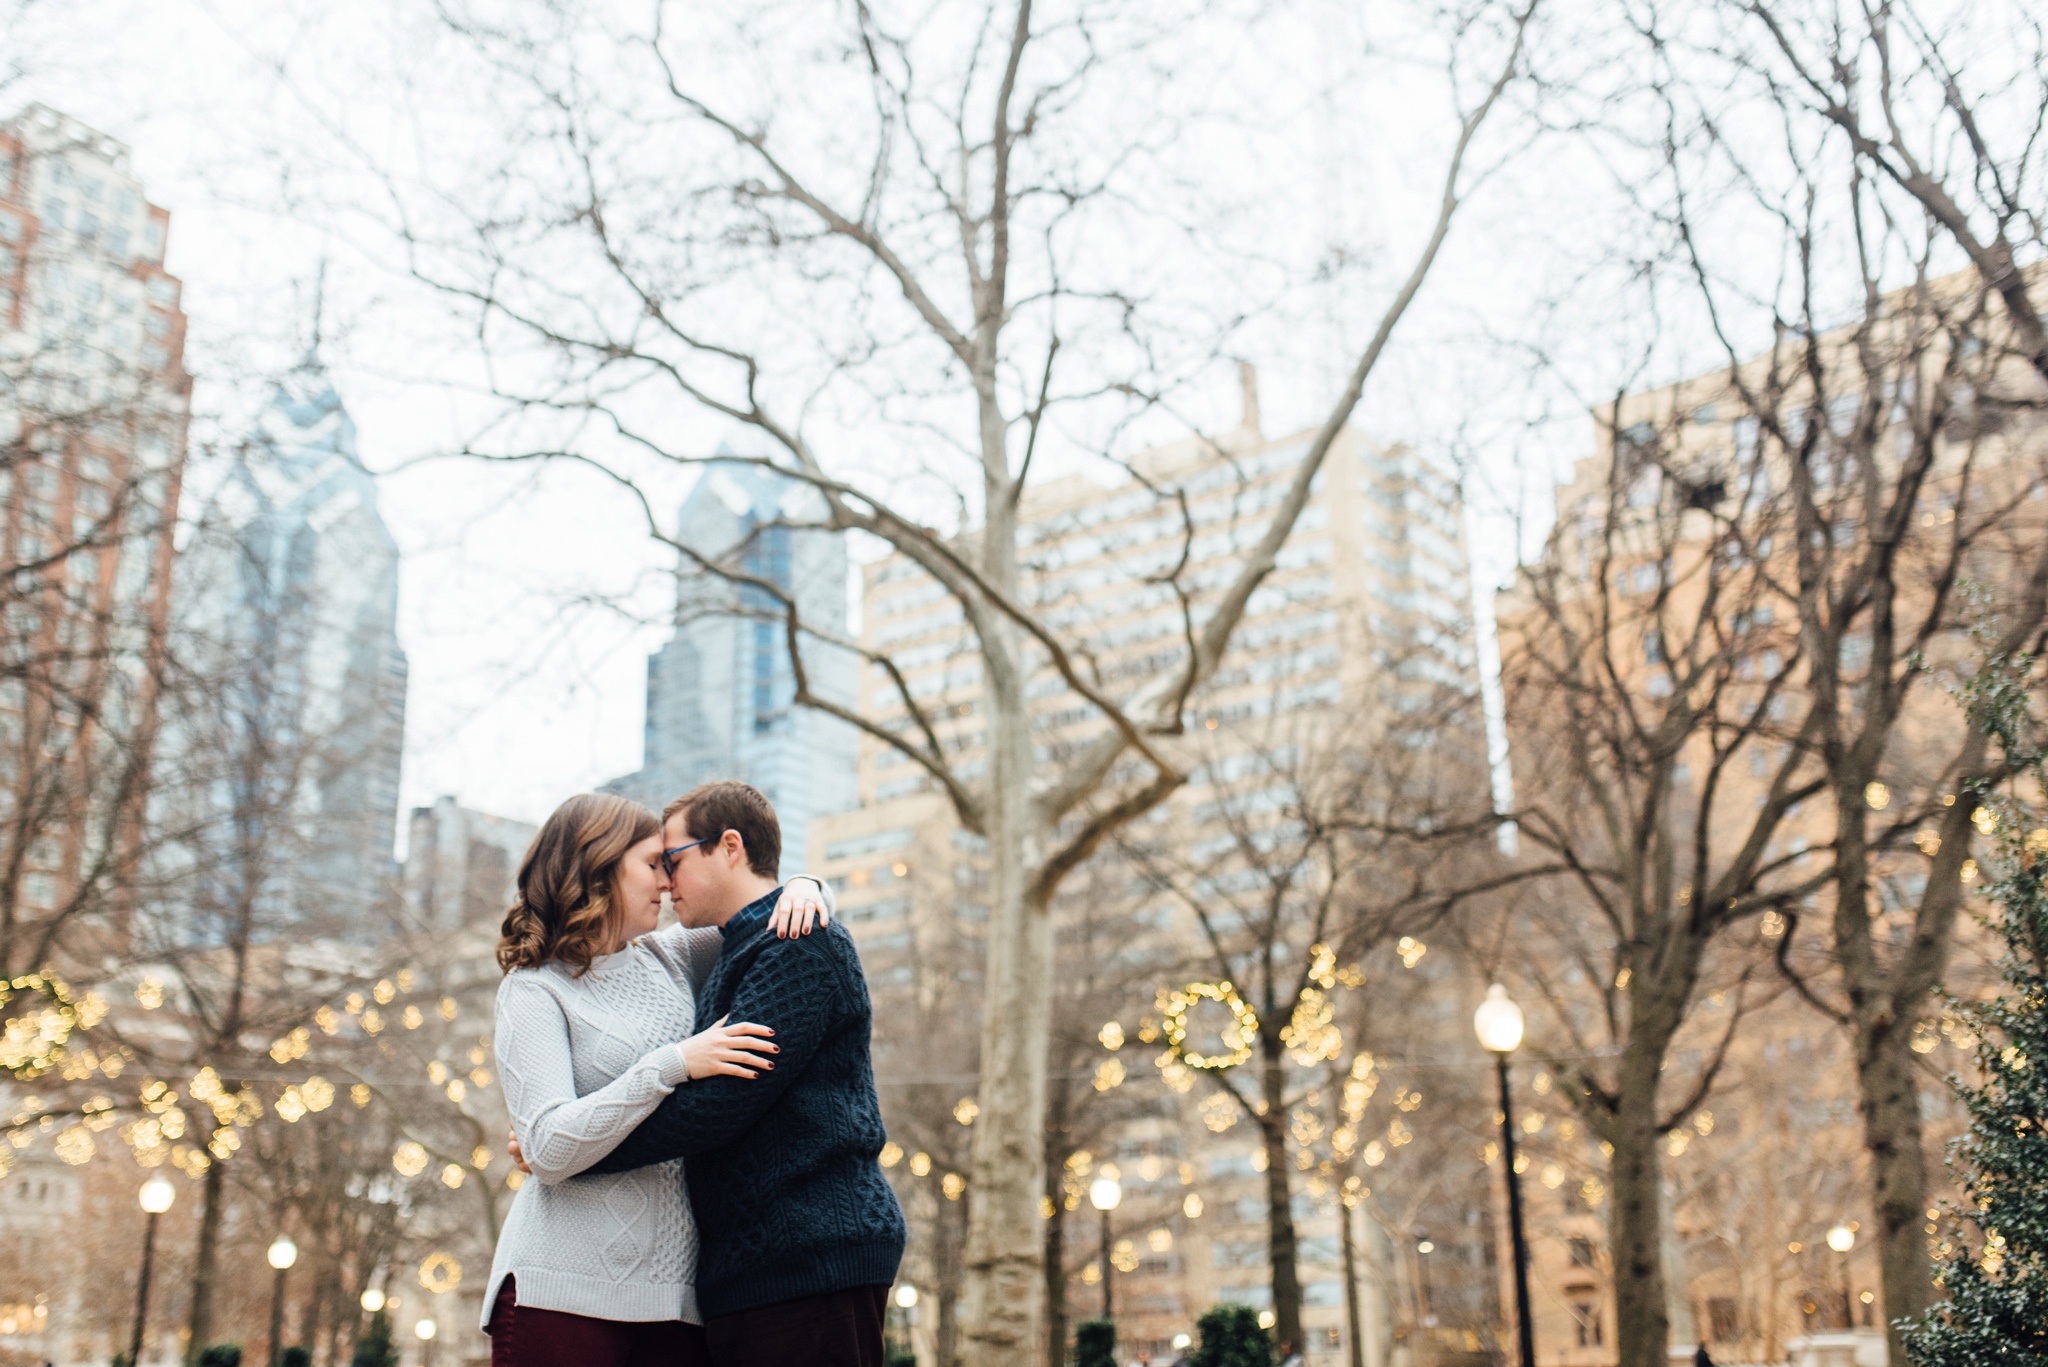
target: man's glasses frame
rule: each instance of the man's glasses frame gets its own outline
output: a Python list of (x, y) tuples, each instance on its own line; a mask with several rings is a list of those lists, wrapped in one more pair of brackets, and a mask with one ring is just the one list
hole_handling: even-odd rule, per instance
[(701, 844), (708, 843), (715, 838), (707, 837), (670, 849), (663, 850), (661, 856), (664, 872), (672, 877), (675, 871), (677, 856)]

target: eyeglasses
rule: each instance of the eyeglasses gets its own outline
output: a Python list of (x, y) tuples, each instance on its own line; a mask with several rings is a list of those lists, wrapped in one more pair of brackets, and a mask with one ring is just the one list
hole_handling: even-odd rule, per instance
[(677, 862), (675, 856), (704, 843), (708, 843), (713, 838), (705, 838), (690, 842), (684, 845), (664, 850), (661, 856), (663, 867), (666, 874), (673, 877)]

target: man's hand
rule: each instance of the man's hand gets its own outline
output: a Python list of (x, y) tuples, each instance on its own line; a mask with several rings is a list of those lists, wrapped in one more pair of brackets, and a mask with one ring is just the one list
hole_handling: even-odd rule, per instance
[(516, 1131), (508, 1131), (508, 1140), (507, 1151), (516, 1167), (524, 1174), (531, 1175), (532, 1170), (525, 1160), (522, 1149), (516, 1135)]
[(809, 934), (815, 926), (830, 924), (830, 914), (822, 901), (822, 889), (817, 880), (806, 875), (791, 879), (785, 886), (772, 913), (770, 925), (779, 940)]

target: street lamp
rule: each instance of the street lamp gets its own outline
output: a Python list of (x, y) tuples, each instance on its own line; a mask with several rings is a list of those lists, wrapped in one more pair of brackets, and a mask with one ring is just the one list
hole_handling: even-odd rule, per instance
[(143, 1185), (137, 1195), (140, 1206), (147, 1216), (138, 1284), (136, 1311), (129, 1356), (131, 1367), (139, 1362), (145, 1331), (148, 1297), (152, 1271), (153, 1247), (159, 1217), (174, 1205), (176, 1193), (174, 1185), (159, 1172)]
[(917, 1322), (916, 1309), (920, 1298), (918, 1290), (913, 1284), (906, 1282), (896, 1286), (891, 1299), (897, 1310), (893, 1318), (897, 1334), (913, 1336)]
[(1491, 985), (1474, 1016), (1474, 1029), (1482, 1046), (1495, 1056), (1500, 1102), (1503, 1157), (1508, 1200), (1521, 1367), (1535, 1367), (1532, 1317), (1527, 1275), (1527, 1249), (1519, 1177), (1515, 1167), (1516, 1155), (1508, 1065), (1508, 1058), (1521, 1044), (1525, 1027), (1524, 1014), (1499, 983)]
[(415, 1324), (414, 1333), (421, 1342), (423, 1350), (423, 1362), (431, 1362), (433, 1358), (433, 1344), (437, 1331), (437, 1323), (431, 1318), (423, 1318)]
[(1855, 1244), (1857, 1235), (1855, 1226), (1847, 1222), (1839, 1222), (1827, 1231), (1826, 1240), (1829, 1249), (1842, 1256), (1841, 1266), (1842, 1272), (1844, 1328), (1854, 1328), (1853, 1294), (1851, 1280), (1849, 1255)]
[(267, 1251), (267, 1259), (275, 1274), (270, 1323), (270, 1342), (269, 1359), (270, 1367), (279, 1367), (282, 1354), (281, 1349), (283, 1303), (286, 1275), (295, 1262), (298, 1254), (297, 1245), (286, 1235), (280, 1234)]
[(365, 1312), (373, 1314), (383, 1309), (386, 1304), (386, 1295), (384, 1291), (375, 1287), (370, 1287), (362, 1292), (359, 1302)]
[(1105, 1321), (1113, 1319), (1111, 1213), (1120, 1204), (1122, 1191), (1120, 1183), (1115, 1176), (1105, 1175), (1092, 1182), (1089, 1191), (1090, 1202), (1101, 1214), (1101, 1266), (1103, 1282), (1103, 1317)]

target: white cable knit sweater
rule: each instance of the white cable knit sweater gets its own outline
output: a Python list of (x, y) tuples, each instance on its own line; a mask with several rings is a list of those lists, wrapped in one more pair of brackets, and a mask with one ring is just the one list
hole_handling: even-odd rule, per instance
[(615, 1321), (683, 1320), (701, 1324), (694, 1288), (698, 1243), (680, 1160), (616, 1174), (577, 1176), (616, 1147), (688, 1074), (678, 1044), (696, 1031), (694, 990), (716, 964), (724, 944), (720, 930), (671, 926), (641, 937), (617, 953), (596, 959), (580, 978), (558, 963), (507, 973), (496, 1002), (496, 1054), (512, 1125), (534, 1176), (518, 1192), (502, 1229), (482, 1304), (485, 1330), (504, 1277), (515, 1276), (518, 1304)]

